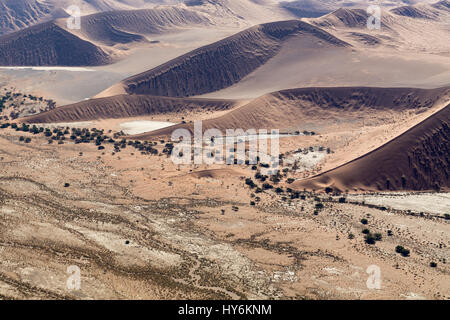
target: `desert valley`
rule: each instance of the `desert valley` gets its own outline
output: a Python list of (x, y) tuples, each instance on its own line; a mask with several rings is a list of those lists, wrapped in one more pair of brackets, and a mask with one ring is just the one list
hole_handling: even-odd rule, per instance
[(196, 0), (0, 0), (0, 299), (268, 299), (393, 299), (450, 300), (450, 1)]

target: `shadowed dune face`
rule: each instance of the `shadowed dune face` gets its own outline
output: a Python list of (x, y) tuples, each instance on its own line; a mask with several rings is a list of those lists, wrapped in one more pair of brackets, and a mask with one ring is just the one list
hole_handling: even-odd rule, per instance
[(309, 189), (322, 190), (328, 186), (340, 191), (351, 190), (377, 191), (410, 190), (418, 191), (443, 189), (447, 191), (450, 187), (449, 173), (450, 163), (449, 155), (450, 151), (450, 104), (443, 109), (398, 137), (374, 151), (333, 170), (329, 171), (307, 180), (295, 183), (294, 187), (298, 189)]
[[(235, 109), (218, 118), (203, 121), (203, 131), (214, 128), (223, 132), (227, 129), (280, 129), (281, 131), (300, 126), (306, 122), (313, 121), (317, 123), (326, 122), (330, 119), (337, 118), (355, 117), (359, 114), (388, 110), (399, 113), (408, 109), (419, 112), (427, 110), (440, 102), (450, 98), (450, 88), (431, 89), (391, 88), (343, 87), (341, 88), (306, 88), (286, 90), (262, 96), (243, 106)], [(133, 138), (146, 140), (151, 137), (160, 136), (170, 136), (172, 131), (177, 128), (184, 128), (193, 132), (193, 126), (189, 124), (181, 124), (176, 126), (162, 129), (151, 133), (138, 135)]]
[(121, 95), (112, 97), (95, 99), (61, 107), (56, 109), (23, 119), (24, 122), (35, 123), (69, 122), (122, 118), (162, 114), (172, 112), (179, 112), (197, 110), (226, 110), (232, 108), (237, 102), (232, 100), (196, 99), (186, 99), (135, 95), (131, 96), (127, 95)]
[(38, 2), (34, 0), (0, 0), (0, 35), (26, 27), (38, 22), (41, 19), (49, 15), (53, 9), (53, 6), (47, 2)]
[(5, 66), (87, 66), (104, 65), (111, 62), (108, 54), (99, 47), (87, 41), (83, 40), (52, 22), (48, 22), (31, 27), (21, 31), (0, 37), (0, 65)]
[(163, 96), (183, 97), (202, 94), (219, 90), (231, 86), (275, 56), (282, 47), (284, 43), (294, 37), (311, 36), (331, 44), (337, 47), (345, 47), (347, 44), (324, 31), (302, 21), (293, 20), (266, 24), (251, 28), (226, 39), (201, 48), (180, 57), (151, 70), (129, 78), (123, 81), (122, 85), (128, 94), (149, 94)]
[(436, 17), (434, 13), (432, 12), (428, 12), (419, 8), (412, 6), (404, 6), (402, 7), (396, 8), (391, 10), (391, 12), (395, 13), (397, 15), (414, 18), (429, 19), (435, 19)]

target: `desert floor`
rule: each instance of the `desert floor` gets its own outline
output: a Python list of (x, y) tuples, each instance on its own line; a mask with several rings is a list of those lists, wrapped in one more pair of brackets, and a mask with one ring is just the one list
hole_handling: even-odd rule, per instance
[[(177, 166), (165, 155), (144, 155), (129, 145), (117, 154), (109, 144), (100, 152), (94, 144), (74, 144), (69, 139), (63, 144), (49, 144), (44, 135), (18, 132), (9, 128), (0, 130), (0, 298), (80, 298), (171, 299), (182, 298), (319, 299), (323, 298), (352, 299), (450, 299), (449, 241), (450, 227), (442, 210), (416, 210), (413, 201), (409, 209), (388, 202), (376, 203), (349, 196), (346, 204), (326, 195), (305, 193), (298, 199), (291, 199), (286, 191), (289, 185), (284, 179), (278, 184), (284, 191), (279, 194), (272, 189), (257, 194), (245, 184), (245, 178), (253, 178), (255, 171), (246, 165)], [(327, 137), (320, 135), (282, 138), (280, 148), (287, 162), (294, 157), (293, 148), (312, 146), (314, 151), (303, 157), (297, 173), (288, 172), (284, 178), (308, 176), (328, 162), (338, 162), (339, 152), (325, 153), (317, 148)], [(81, 270), (81, 290), (67, 290), (68, 266), (78, 266)], [(366, 272), (369, 266), (376, 266), (380, 269), (381, 289), (369, 289), (367, 282), (372, 276)], [(382, 240), (372, 244), (366, 244), (362, 229), (382, 234)], [(358, 143), (360, 134), (345, 132), (338, 138), (348, 144)], [(394, 250), (398, 244), (410, 250), (410, 257), (404, 257)], [(28, 144), (20, 140), (20, 136), (33, 138)], [(158, 140), (156, 148), (161, 152), (165, 144)], [(449, 194), (433, 194), (447, 199)], [(119, 122), (115, 121), (112, 126), (117, 129)], [(367, 225), (362, 224), (361, 219), (367, 219)], [(324, 209), (316, 209), (320, 202)]]

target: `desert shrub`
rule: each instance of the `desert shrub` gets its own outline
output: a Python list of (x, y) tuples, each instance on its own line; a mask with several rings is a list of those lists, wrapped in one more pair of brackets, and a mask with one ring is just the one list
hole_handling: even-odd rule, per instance
[(70, 184), (69, 183), (65, 183), (64, 186), (66, 188), (70, 187)]
[(291, 199), (296, 199), (300, 198), (300, 193), (296, 191), (291, 194)]
[(376, 241), (381, 241), (382, 239), (382, 234), (380, 233), (375, 233), (374, 236)]
[(388, 236), (393, 236), (393, 234), (392, 230), (388, 230), (387, 233)]
[(268, 190), (269, 189), (273, 189), (273, 186), (272, 185), (268, 183), (264, 183), (263, 185), (263, 189)]
[(361, 218), (361, 222), (363, 225), (367, 225), (368, 224), (368, 220), (364, 218), (362, 220)]
[(363, 229), (362, 232), (364, 234), (369, 234), (370, 232), (370, 230), (368, 229)]
[(255, 188), (256, 186), (256, 185), (251, 178), (247, 178), (245, 182), (246, 184), (247, 185), (251, 187), (249, 188)]
[(346, 203), (346, 198), (344, 197), (340, 197), (342, 198), (339, 198), (338, 202), (339, 200), (339, 203)]
[(402, 246), (401, 247), (400, 245), (395, 248), (395, 251), (405, 257), (408, 257), (410, 254), (410, 250), (407, 249)]
[(370, 233), (366, 234), (364, 238), (366, 243), (369, 244), (374, 244), (376, 243), (376, 239), (375, 236)]
[(316, 209), (323, 209), (324, 207), (323, 203), (317, 203), (315, 206)]
[(355, 238), (355, 235), (351, 233), (348, 235), (348, 239), (350, 239), (350, 240)]
[(437, 263), (433, 262), (430, 262), (430, 267), (435, 268), (437, 267)]

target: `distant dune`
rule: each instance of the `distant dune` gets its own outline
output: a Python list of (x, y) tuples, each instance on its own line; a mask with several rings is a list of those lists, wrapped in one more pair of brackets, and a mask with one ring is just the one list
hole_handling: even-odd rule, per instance
[(396, 8), (390, 11), (397, 15), (409, 17), (413, 18), (432, 19), (436, 18), (433, 13), (434, 12), (427, 11), (417, 7), (413, 6), (405, 6), (397, 8)]
[[(127, 10), (149, 8), (159, 4), (163, 4), (169, 2), (164, 0), (153, 0), (149, 1), (137, 0), (0, 0), (0, 35), (16, 31), (44, 22), (54, 19), (68, 17), (68, 13), (64, 10), (70, 7), (68, 6), (75, 5), (79, 7), (83, 16), (99, 12), (119, 10)], [(177, 1), (168, 1), (171, 3), (181, 2), (182, 0)]]
[(111, 62), (108, 54), (99, 47), (87, 41), (81, 39), (52, 22), (47, 22), (13, 33), (0, 37), (0, 65), (5, 66), (90, 66), (103, 65)]
[(131, 10), (104, 12), (82, 17), (81, 22), (81, 34), (91, 41), (98, 42), (105, 45), (112, 46), (119, 43), (126, 43), (145, 40), (145, 35), (153, 34), (157, 34), (167, 30), (185, 26), (205, 26), (213, 23), (207, 15), (195, 11), (177, 7), (161, 7), (161, 8), (137, 10)]
[(81, 102), (57, 108), (56, 109), (23, 119), (20, 121), (31, 123), (46, 123), (69, 122), (132, 117), (161, 114), (172, 112), (180, 112), (194, 110), (226, 110), (234, 107), (237, 102), (233, 100), (193, 99), (188, 99), (160, 97), (139, 95), (121, 95), (112, 97), (95, 99)]
[(299, 37), (313, 37), (337, 47), (345, 47), (349, 45), (320, 29), (302, 21), (292, 20), (259, 25), (251, 28), (213, 44), (200, 48), (166, 63), (156, 68), (124, 80), (121, 85), (128, 94), (148, 94), (162, 96), (184, 97), (212, 92), (231, 86), (275, 56), (282, 48), (284, 43)]
[[(323, 27), (332, 27), (336, 28), (340, 27), (353, 28), (364, 28), (367, 26), (367, 22), (370, 15), (365, 10), (361, 9), (353, 9), (341, 8), (337, 10), (316, 20), (316, 25)], [(383, 27), (387, 27), (384, 24)]]
[(379, 191), (390, 190), (412, 190), (416, 191), (450, 189), (449, 171), (450, 165), (450, 104), (443, 109), (398, 137), (377, 149), (342, 166), (309, 179), (294, 183), (293, 188), (322, 190), (327, 187), (342, 191), (351, 190)]
[[(232, 110), (226, 114), (217, 118), (203, 121), (203, 130), (215, 128), (223, 132), (227, 129), (276, 129), (285, 130), (292, 127), (301, 127), (303, 123), (310, 121), (324, 121), (328, 119), (348, 117), (356, 117), (356, 113), (368, 113), (383, 110), (403, 111), (408, 109), (422, 111), (429, 109), (437, 103), (450, 100), (450, 87), (437, 89), (387, 88), (348, 87), (340, 88), (306, 88), (286, 90), (265, 95), (241, 107)], [(153, 136), (170, 136), (174, 128), (185, 128), (193, 132), (193, 124), (179, 124), (179, 125), (136, 136), (133, 138), (145, 140)]]
[(81, 17), (81, 30), (69, 30), (64, 19), (43, 23), (9, 34), (0, 37), (0, 65), (8, 66), (96, 66), (111, 63), (113, 51), (108, 46), (146, 41), (145, 35), (158, 33), (183, 26), (204, 26), (212, 23), (206, 15), (189, 10), (172, 7), (167, 8), (104, 12)]
[(53, 10), (53, 6), (51, 3), (32, 0), (0, 0), (0, 35), (33, 25), (39, 22), (44, 18), (49, 16)]
[(450, 1), (446, 0), (434, 4), (422, 3), (401, 6), (389, 9), (384, 7), (381, 13), (381, 24), (380, 29), (368, 30), (367, 25), (370, 15), (365, 9), (341, 8), (317, 19), (307, 19), (307, 21), (332, 33), (341, 35), (349, 29), (358, 29), (365, 34), (369, 34), (373, 37), (379, 37), (386, 40), (386, 44), (402, 47), (405, 45), (417, 44), (422, 43), (422, 45), (430, 47), (437, 46), (442, 46), (448, 50), (448, 46), (444, 42), (440, 41), (430, 43), (423, 43), (423, 36), (431, 39), (430, 35), (435, 34), (441, 36), (448, 35), (448, 29), (450, 13)]
[[(381, 30), (369, 30), (366, 25), (370, 16), (365, 9), (356, 6), (341, 8), (321, 17), (277, 22), (259, 25), (207, 46), (202, 47), (152, 69), (128, 78), (100, 93), (98, 97), (120, 94), (146, 94), (177, 97), (198, 96), (241, 99), (257, 97), (269, 92), (296, 87), (345, 86), (385, 86), (389, 87), (404, 86), (430, 88), (447, 85), (448, 61), (445, 57), (450, 51), (449, 41), (442, 41), (448, 36), (450, 12), (447, 8), (448, 0), (432, 5), (423, 3), (395, 8), (392, 3), (382, 11)], [(289, 4), (282, 5), (308, 6), (309, 1)], [(435, 54), (431, 59), (423, 59), (422, 54)], [(326, 8), (340, 4), (338, 0)]]

